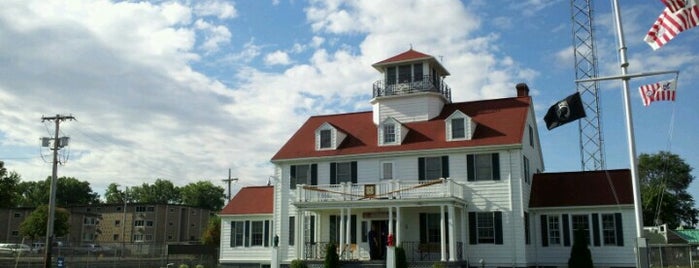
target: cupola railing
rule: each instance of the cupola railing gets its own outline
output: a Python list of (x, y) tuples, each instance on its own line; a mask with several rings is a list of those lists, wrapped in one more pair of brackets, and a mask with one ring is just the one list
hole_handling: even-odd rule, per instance
[(439, 93), (447, 99), (451, 104), (451, 88), (445, 83), (441, 77), (434, 77), (430, 75), (426, 75), (421, 78), (415, 79), (412, 81), (405, 81), (401, 82), (393, 81), (388, 82), (385, 80), (379, 80), (373, 83), (373, 97), (393, 96), (427, 92), (432, 92)]

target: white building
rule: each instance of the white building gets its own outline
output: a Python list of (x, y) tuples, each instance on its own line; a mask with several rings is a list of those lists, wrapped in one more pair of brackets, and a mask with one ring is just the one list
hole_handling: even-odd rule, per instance
[[(565, 220), (569, 213), (581, 222), (577, 213), (567, 212), (567, 205), (530, 207), (533, 180), (544, 168), (532, 100), (525, 84), (516, 85), (516, 97), (468, 102), (451, 103), (451, 90), (443, 80), (449, 73), (435, 58), (412, 49), (372, 65), (384, 77), (373, 84), (372, 111), (342, 114), (311, 116), (272, 158), (277, 179), (274, 189), (271, 233), (279, 236), (279, 246), (271, 251), (282, 266), (296, 259), (323, 260), (326, 244), (338, 244), (342, 260), (357, 260), (384, 259), (388, 236), (405, 249), (409, 262), (438, 261), (476, 266), (501, 267), (566, 266), (570, 250), (569, 244), (542, 246), (541, 230), (547, 233), (554, 228), (542, 229), (540, 219), (554, 219), (554, 213)], [(234, 262), (237, 248), (224, 249), (226, 235), (230, 236), (231, 219), (223, 218), (221, 265)], [(625, 232), (621, 262), (609, 261), (617, 266), (633, 266), (633, 251), (626, 257), (633, 235)], [(579, 213), (588, 213), (589, 221), (609, 218), (597, 210), (598, 204), (580, 207)], [(633, 209), (621, 206), (624, 228), (633, 229)], [(589, 228), (590, 235), (598, 235), (603, 232)], [(378, 241), (379, 245), (372, 248), (371, 241)], [(562, 228), (558, 234), (571, 230)]]

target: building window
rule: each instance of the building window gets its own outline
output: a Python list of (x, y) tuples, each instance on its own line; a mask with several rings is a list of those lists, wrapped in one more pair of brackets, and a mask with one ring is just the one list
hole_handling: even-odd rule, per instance
[(604, 245), (617, 245), (617, 237), (616, 228), (615, 215), (613, 214), (602, 214), (602, 225), (603, 237)]
[(21, 214), (19, 213), (14, 213), (14, 217), (17, 218), (21, 217)]
[(533, 148), (534, 144), (534, 133), (533, 128), (530, 124), (528, 127), (529, 139), (530, 144)]
[(492, 154), (485, 154), (467, 155), (467, 163), (468, 181), (483, 181), (498, 180), (500, 179), (499, 162), (499, 153), (494, 153)]
[(113, 241), (118, 241), (119, 239), (119, 234), (114, 234), (113, 237)]
[(454, 118), (452, 119), (451, 120), (451, 134), (452, 139), (461, 139), (466, 138), (465, 133), (465, 119), (463, 118)]
[(384, 144), (388, 144), (395, 143), (396, 141), (396, 137), (395, 124), (387, 123), (383, 125), (383, 142)]
[(578, 230), (582, 230), (585, 234), (586, 242), (589, 246), (591, 240), (590, 239), (590, 226), (589, 219), (588, 215), (572, 215), (572, 222), (573, 232), (577, 231)]
[(357, 181), (357, 161), (348, 162), (330, 163), (330, 183), (335, 184), (347, 182), (356, 183)]
[(327, 129), (323, 129), (325, 130), (320, 130), (320, 148), (324, 149), (327, 148), (331, 148), (331, 130)]
[(19, 236), (19, 231), (15, 230), (11, 231), (11, 236), (12, 236), (14, 237)]
[(295, 218), (294, 216), (290, 216), (289, 219), (289, 230), (288, 228), (289, 239), (288, 243), (290, 246), (294, 245), (295, 237)]
[(420, 213), (420, 243), (438, 243), (441, 241), (440, 228), (440, 223), (441, 221), (439, 213)]
[(147, 208), (146, 206), (146, 211), (149, 212), (153, 212), (155, 211), (155, 207), (153, 206), (148, 206)]
[(133, 240), (136, 242), (140, 242), (144, 241), (144, 235), (142, 234), (134, 234), (133, 236)]
[(393, 163), (391, 162), (384, 162), (381, 164), (382, 172), (381, 170), (382, 174), (381, 179), (384, 180), (389, 180), (394, 179), (393, 170)]
[(416, 63), (418, 64), (413, 64), (413, 81), (422, 81), (423, 79), (423, 64), (421, 63)]
[(252, 221), (251, 236), (251, 246), (262, 246), (263, 242), (263, 222), (261, 221)]
[(231, 232), (230, 243), (230, 247), (236, 247), (243, 246), (244, 238), (244, 222), (242, 221), (232, 221), (231, 224)]
[[(339, 215), (329, 215), (329, 237), (331, 241), (339, 242), (340, 239), (341, 218)], [(357, 243), (356, 237), (357, 237), (357, 215), (351, 215), (349, 223), (351, 224), (350, 229), (350, 243)], [(345, 222), (347, 225), (347, 218), (345, 215)]]
[(146, 211), (146, 207), (144, 206), (136, 206), (135, 209), (136, 212), (144, 212)]
[(172, 235), (168, 235), (167, 239), (168, 237), (168, 240), (173, 240), (173, 236)]
[(152, 241), (153, 239), (153, 235), (151, 234), (146, 234), (144, 237), (145, 241)]
[(144, 220), (138, 220), (134, 221), (134, 226), (144, 226), (145, 223)]
[(152, 227), (154, 226), (154, 222), (150, 220), (146, 221), (146, 226), (148, 227)]
[(386, 84), (388, 85), (392, 85), (396, 83), (396, 67), (388, 67), (386, 71)]
[(116, 206), (116, 211), (118, 211), (118, 212), (122, 210), (122, 207), (118, 206), (117, 208)]
[(115, 226), (120, 226), (121, 222), (120, 220), (115, 220), (114, 225)]
[(523, 161), (524, 177), (524, 181), (527, 183), (529, 183), (530, 173), (530, 166), (529, 159), (525, 156), (523, 156)]
[(295, 189), (297, 184), (313, 185), (317, 185), (317, 164), (312, 164), (310, 165), (292, 165), (290, 168), (290, 189)]
[(418, 176), (419, 180), (432, 180), (442, 178), (449, 178), (448, 160), (448, 156), (443, 156), (441, 157), (422, 157), (418, 158)]
[(398, 66), (398, 79), (399, 83), (404, 83), (411, 82), (412, 78), (412, 70), (411, 65), (400, 65), (402, 66)]
[(548, 228), (548, 244), (551, 245), (560, 245), (561, 243), (561, 230), (560, 219), (558, 215), (548, 215), (547, 219), (548, 221), (547, 230)]
[(469, 226), (470, 244), (503, 244), (502, 216), (502, 212), (498, 211), (494, 212), (469, 212)]

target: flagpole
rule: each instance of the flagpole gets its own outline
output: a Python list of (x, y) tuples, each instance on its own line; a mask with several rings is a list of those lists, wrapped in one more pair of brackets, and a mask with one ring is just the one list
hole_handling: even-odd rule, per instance
[(630, 166), (632, 181), (632, 185), (634, 197), (634, 205), (636, 224), (637, 241), (636, 242), (636, 255), (637, 267), (648, 267), (647, 250), (646, 240), (643, 235), (643, 217), (641, 205), (640, 184), (637, 167), (637, 163), (635, 143), (629, 93), (629, 77), (623, 77), (627, 75), (627, 68), (629, 64), (627, 60), (625, 43), (624, 39), (620, 13), (618, 4), (618, 0), (612, 0), (615, 17), (616, 28), (618, 36), (619, 46), (620, 66), (622, 75), (623, 97), (627, 130)]

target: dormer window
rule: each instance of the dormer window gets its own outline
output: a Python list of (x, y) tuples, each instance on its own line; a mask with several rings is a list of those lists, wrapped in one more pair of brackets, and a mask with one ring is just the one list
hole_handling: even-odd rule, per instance
[(347, 135), (330, 124), (326, 122), (322, 124), (316, 129), (315, 134), (315, 150), (333, 150), (338, 148), (338, 147), (346, 137)]
[(396, 135), (395, 128), (395, 124), (390, 123), (386, 123), (383, 127), (383, 143), (386, 144), (395, 143), (396, 140), (395, 135)]
[(451, 119), (451, 133), (452, 139), (464, 139), (465, 137), (465, 119), (463, 118), (455, 118)]
[(331, 138), (331, 130), (329, 129), (324, 129), (320, 131), (320, 149), (326, 149), (331, 148), (331, 143), (332, 139)]
[(460, 111), (456, 111), (450, 116), (445, 120), (446, 134), (446, 140), (450, 141), (471, 140), (472, 136), (475, 129), (475, 124), (469, 116)]
[(398, 121), (391, 117), (389, 117), (381, 123), (378, 127), (378, 144), (381, 146), (396, 145), (400, 145), (408, 131), (409, 130)]

